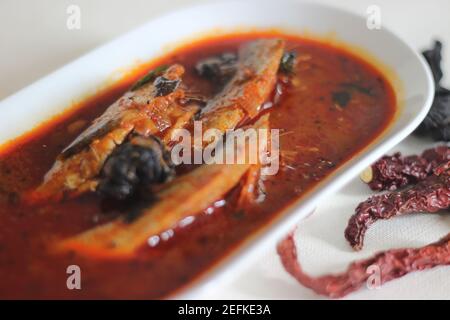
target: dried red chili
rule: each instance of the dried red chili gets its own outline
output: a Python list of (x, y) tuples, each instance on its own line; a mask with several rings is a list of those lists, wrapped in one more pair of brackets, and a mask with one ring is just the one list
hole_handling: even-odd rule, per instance
[(450, 207), (450, 173), (447, 169), (449, 165), (450, 160), (436, 168), (435, 173), (424, 180), (404, 191), (394, 192), (374, 196), (359, 204), (349, 222), (345, 232), (345, 237), (356, 251), (362, 248), (365, 233), (369, 226), (379, 219), (389, 219), (395, 216), (418, 212), (427, 213), (433, 213), (446, 208)]
[[(388, 219), (398, 215), (416, 212), (431, 213), (450, 207), (450, 152), (448, 146), (440, 146), (423, 152), (421, 156), (414, 156), (402, 157), (400, 153), (384, 157), (378, 161), (371, 167), (373, 174), (368, 184), (375, 190), (395, 189), (412, 183), (419, 182), (405, 190), (374, 196), (359, 204), (346, 229), (345, 236), (355, 250), (362, 249), (365, 232), (370, 225), (380, 219)], [(335, 298), (339, 298), (359, 289), (371, 279), (371, 267), (378, 267), (378, 281), (379, 285), (412, 272), (450, 264), (450, 234), (439, 241), (421, 248), (397, 249), (381, 252), (370, 258), (351, 263), (345, 272), (335, 275), (326, 275), (318, 277), (311, 277), (304, 272), (298, 260), (294, 237), (292, 233), (278, 244), (277, 250), (286, 271), (296, 278), (298, 282), (320, 294)]]
[(311, 289), (319, 294), (334, 298), (339, 298), (344, 296), (359, 289), (370, 280), (372, 273), (370, 267), (374, 266), (378, 267), (379, 273), (377, 274), (380, 285), (392, 280), (399, 278), (411, 272), (429, 269), (439, 266), (446, 265), (450, 265), (450, 234), (439, 241), (421, 248), (397, 249), (381, 252), (369, 258), (350, 264), (346, 271), (340, 274), (334, 275), (326, 275), (318, 277), (311, 277), (304, 272), (298, 260), (296, 247), (293, 234), (291, 233), (277, 245), (277, 250), (284, 268), (301, 284)]
[(429, 149), (424, 151), (420, 156), (414, 155), (403, 157), (400, 152), (390, 156), (384, 156), (365, 171), (362, 177), (363, 181), (367, 183), (372, 190), (380, 191), (383, 190), (395, 190), (410, 184), (413, 184), (424, 179), (433, 173), (433, 170), (442, 163), (450, 160), (450, 148), (444, 145)]

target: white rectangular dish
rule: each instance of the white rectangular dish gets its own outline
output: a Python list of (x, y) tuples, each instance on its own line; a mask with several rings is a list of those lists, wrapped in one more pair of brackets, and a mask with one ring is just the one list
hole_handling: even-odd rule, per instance
[(277, 29), (306, 36), (313, 35), (339, 43), (344, 43), (357, 54), (363, 51), (365, 60), (369, 57), (386, 71), (386, 75), (396, 90), (399, 109), (393, 122), (380, 136), (297, 201), (286, 211), (257, 233), (248, 238), (235, 250), (195, 281), (177, 294), (175, 298), (195, 298), (199, 292), (218, 286), (220, 281), (228, 281), (238, 273), (238, 269), (251, 262), (266, 247), (272, 245), (297, 222), (313, 210), (317, 204), (358, 174), (368, 165), (401, 141), (418, 126), (430, 108), (434, 92), (432, 76), (423, 59), (401, 40), (384, 28), (369, 30), (365, 19), (343, 11), (315, 4), (285, 1), (260, 1), (250, 0), (211, 3), (181, 10), (161, 17), (97, 49), (0, 102), (0, 143), (7, 142), (70, 107), (73, 102), (93, 93), (113, 77), (137, 62), (151, 60), (177, 45), (213, 32), (223, 33), (259, 29)]

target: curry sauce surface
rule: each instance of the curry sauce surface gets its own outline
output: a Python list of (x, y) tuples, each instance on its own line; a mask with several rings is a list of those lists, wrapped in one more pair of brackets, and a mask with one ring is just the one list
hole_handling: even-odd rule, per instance
[[(181, 48), (173, 53), (144, 66), (118, 83), (81, 103), (76, 109), (58, 117), (5, 147), (0, 156), (0, 298), (162, 298), (192, 280), (221, 258), (240, 242), (282, 212), (285, 207), (298, 198), (346, 160), (372, 141), (391, 121), (395, 112), (395, 97), (392, 88), (383, 75), (367, 63), (343, 50), (315, 41), (286, 36), (287, 50), (296, 50), (298, 62), (289, 85), (285, 85), (277, 102), (272, 106), (270, 120), (272, 128), (280, 129), (281, 165), (279, 174), (265, 178), (266, 197), (264, 201), (253, 204), (244, 210), (235, 210), (236, 189), (194, 219), (190, 224), (166, 232), (143, 246), (132, 260), (104, 260), (78, 256), (74, 253), (55, 253), (49, 250), (50, 244), (115, 218), (125, 208), (103, 201), (93, 194), (70, 200), (31, 207), (23, 204), (20, 199), (22, 193), (38, 185), (58, 154), (96, 117), (125, 92), (136, 79), (154, 66), (177, 62), (185, 66), (187, 71), (183, 81), (189, 86), (205, 93), (212, 90), (208, 82), (196, 75), (194, 66), (199, 59), (227, 51), (236, 52), (240, 44), (259, 37), (280, 36), (271, 34), (247, 34), (206, 39)], [(81, 290), (68, 290), (66, 286), (67, 275), (66, 270), (69, 265), (78, 265), (81, 269)]]

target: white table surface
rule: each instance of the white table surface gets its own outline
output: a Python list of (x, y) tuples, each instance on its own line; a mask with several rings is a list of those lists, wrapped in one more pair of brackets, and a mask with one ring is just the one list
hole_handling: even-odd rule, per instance
[[(21, 0), (0, 0), (0, 100), (101, 44), (165, 12), (205, 0), (41, 0), (37, 1)], [(305, 240), (300, 246), (300, 253), (306, 270), (316, 274), (343, 270), (347, 263), (357, 258), (364, 257), (377, 250), (395, 247), (424, 245), (436, 240), (450, 231), (450, 218), (443, 215), (403, 217), (399, 219), (377, 224), (368, 235), (365, 252), (356, 254), (347, 248), (342, 233), (349, 215), (357, 203), (371, 194), (362, 188), (359, 180), (355, 180), (317, 210), (314, 216), (300, 224), (299, 229)], [(447, 75), (443, 83), (450, 87), (450, 22), (447, 17), (450, 10), (450, 1), (444, 0), (413, 1), (407, 0), (344, 0), (338, 1), (320, 0), (365, 16), (368, 5), (377, 5), (381, 8), (382, 26), (392, 30), (418, 50), (431, 45), (432, 39), (438, 38), (444, 42), (444, 71)], [(274, 250), (269, 252), (256, 264), (248, 270), (243, 270), (236, 281), (209, 293), (206, 298), (279, 298), (284, 299), (307, 298), (319, 298), (315, 294), (301, 287), (283, 271)], [(441, 298), (450, 299), (450, 268), (445, 267), (409, 276), (388, 284), (379, 290), (364, 290), (348, 297), (373, 299), (386, 298)], [(67, 7), (73, 3), (81, 8), (81, 30), (70, 30), (66, 27)], [(409, 138), (395, 149), (418, 153), (426, 147), (425, 141)], [(308, 256), (308, 252), (314, 253), (321, 241), (328, 255), (324, 257)], [(431, 234), (423, 231), (424, 224), (436, 230)], [(386, 237), (383, 228), (393, 230), (395, 234)], [(329, 232), (323, 234), (323, 223), (329, 223)]]

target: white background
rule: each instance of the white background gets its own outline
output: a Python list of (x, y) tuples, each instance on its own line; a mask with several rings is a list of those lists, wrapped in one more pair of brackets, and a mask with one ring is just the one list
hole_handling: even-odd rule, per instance
[[(194, 3), (207, 2), (201, 0), (44, 0), (0, 0), (0, 100), (99, 45), (165, 12)], [(306, 270), (317, 275), (327, 272), (340, 272), (352, 260), (365, 257), (379, 250), (395, 247), (420, 246), (434, 241), (450, 232), (450, 217), (443, 215), (411, 216), (378, 223), (368, 233), (365, 249), (360, 253), (353, 253), (343, 238), (343, 231), (347, 221), (357, 203), (363, 200), (370, 194), (360, 181), (355, 180), (318, 209), (315, 215), (301, 223), (298, 232), (299, 251)], [(381, 0), (377, 1), (357, 0), (321, 1), (365, 16), (368, 5), (377, 5), (381, 8), (382, 26), (392, 30), (418, 50), (431, 45), (433, 39), (438, 38), (444, 42), (444, 73), (450, 74), (450, 21), (448, 17), (450, 10), (450, 1), (442, 0), (413, 1), (409, 0)], [(235, 282), (208, 294), (207, 298), (280, 298), (284, 299), (307, 298), (319, 298), (314, 294), (301, 287), (283, 271), (273, 249), (249, 270), (243, 272)], [(348, 298), (443, 298), (450, 299), (450, 268), (443, 267), (430, 271), (414, 274), (397, 281), (387, 284), (378, 290), (363, 290)], [(67, 8), (71, 3), (81, 7), (81, 30), (68, 30), (66, 26)], [(410, 138), (395, 149), (411, 152), (418, 152), (426, 147), (427, 142)], [(443, 83), (449, 86), (450, 76), (446, 76)]]

